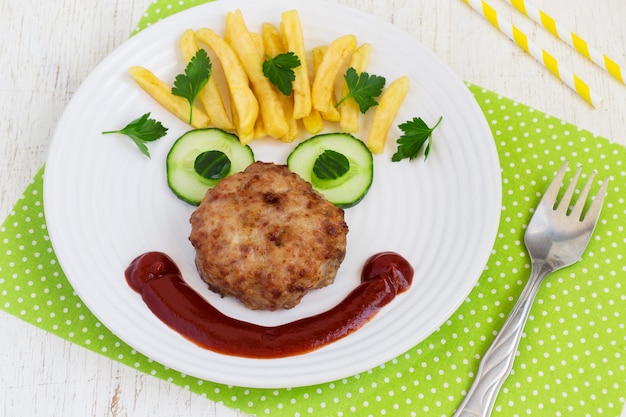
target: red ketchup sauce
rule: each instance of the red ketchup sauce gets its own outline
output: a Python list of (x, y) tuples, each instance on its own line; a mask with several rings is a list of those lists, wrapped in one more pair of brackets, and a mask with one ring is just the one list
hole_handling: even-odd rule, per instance
[(221, 313), (185, 283), (179, 269), (169, 256), (160, 252), (148, 252), (137, 257), (126, 269), (125, 274), (129, 286), (139, 293), (150, 310), (163, 322), (183, 336), (203, 348), (229, 355), (256, 358), (277, 358), (307, 353), (340, 339), (355, 331), (364, 325), (398, 294), (407, 290), (412, 283), (413, 267), (401, 256), (392, 252), (384, 252), (374, 255), (367, 260), (362, 270), (361, 283), (336, 306), (320, 314), (277, 326), (267, 327), (235, 319)]

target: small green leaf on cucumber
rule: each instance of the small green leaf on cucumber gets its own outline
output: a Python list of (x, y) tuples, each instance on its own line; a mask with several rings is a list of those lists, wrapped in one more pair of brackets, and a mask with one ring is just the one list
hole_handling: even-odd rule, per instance
[(370, 189), (373, 179), (373, 157), (366, 145), (359, 139), (348, 133), (328, 133), (314, 136), (301, 143), (292, 151), (287, 160), (287, 164), (290, 169), (312, 184), (313, 188), (322, 194), (329, 201), (339, 207), (346, 208), (354, 206), (362, 200)]
[(336, 179), (344, 175), (349, 171), (350, 163), (348, 159), (342, 154), (331, 149), (327, 149), (317, 157), (313, 167), (313, 173), (320, 179)]
[(231, 165), (231, 161), (223, 152), (216, 150), (208, 150), (210, 151), (203, 152), (197, 156), (194, 162), (194, 168), (196, 172), (204, 178), (211, 180), (219, 180), (227, 176), (230, 171)]
[(220, 180), (237, 172), (243, 171), (246, 167), (254, 162), (254, 155), (251, 147), (242, 145), (236, 135), (216, 128), (192, 130), (182, 135), (174, 144), (170, 150), (166, 160), (167, 180), (170, 188), (178, 198), (192, 205), (199, 205), (208, 189), (216, 185)]

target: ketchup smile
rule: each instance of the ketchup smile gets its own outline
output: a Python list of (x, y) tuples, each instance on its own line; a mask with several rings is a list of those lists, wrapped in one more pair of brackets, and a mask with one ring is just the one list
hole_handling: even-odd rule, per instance
[(150, 310), (162, 321), (171, 328), (200, 347), (224, 354), (252, 358), (276, 358), (303, 354), (320, 348), (346, 336), (362, 327), (398, 294), (407, 291), (413, 279), (413, 268), (402, 256), (392, 252), (384, 252), (374, 255), (367, 260), (362, 270), (361, 283), (336, 306), (323, 313), (277, 326), (263, 326), (235, 319), (221, 313), (190, 287), (183, 279), (179, 269), (170, 257), (160, 252), (147, 252), (134, 259), (125, 271), (125, 276), (129, 286), (139, 293)]

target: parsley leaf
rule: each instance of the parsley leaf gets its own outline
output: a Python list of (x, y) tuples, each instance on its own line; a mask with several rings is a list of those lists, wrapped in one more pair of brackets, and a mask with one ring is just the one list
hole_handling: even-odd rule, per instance
[(212, 68), (211, 60), (204, 49), (199, 49), (194, 56), (193, 56), (185, 69), (185, 73), (177, 75), (174, 82), (174, 86), (171, 90), (172, 94), (178, 96), (185, 98), (189, 102), (190, 106), (189, 123), (192, 124), (194, 102), (198, 94), (207, 83), (211, 74)]
[(295, 74), (293, 70), (301, 65), (301, 62), (297, 55), (292, 52), (287, 52), (276, 56), (272, 58), (267, 57), (262, 66), (263, 73), (270, 81), (273, 84), (286, 96), (291, 96), (293, 87), (292, 84), (295, 79)]
[(396, 162), (408, 157), (410, 161), (416, 158), (420, 150), (427, 141), (424, 153), (424, 159), (426, 160), (429, 154), (432, 141), (432, 133), (442, 120), (441, 116), (436, 124), (431, 128), (420, 118), (415, 118), (398, 126), (404, 133), (397, 141), (398, 145), (397, 151), (392, 157), (392, 161)]
[(349, 67), (344, 76), (345, 81), (349, 91), (336, 105), (337, 108), (341, 103), (349, 98), (353, 98), (359, 106), (360, 112), (364, 114), (369, 108), (377, 105), (379, 103), (374, 99), (380, 95), (386, 82), (386, 78), (376, 75), (371, 75), (366, 72), (361, 72), (359, 75), (353, 67)]
[(327, 149), (319, 155), (315, 161), (313, 167), (313, 172), (316, 177), (322, 180), (334, 180), (340, 178), (348, 172), (350, 168), (350, 163), (347, 157), (344, 155), (331, 149)]
[(107, 131), (102, 132), (102, 134), (115, 134), (113, 133), (123, 134), (131, 138), (143, 154), (150, 158), (149, 152), (145, 142), (151, 142), (165, 136), (168, 128), (164, 127), (161, 122), (150, 118), (150, 113), (146, 113), (133, 121), (132, 121), (121, 130)]

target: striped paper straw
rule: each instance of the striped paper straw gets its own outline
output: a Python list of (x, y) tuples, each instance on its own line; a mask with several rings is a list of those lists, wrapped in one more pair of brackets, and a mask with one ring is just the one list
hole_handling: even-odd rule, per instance
[(518, 10), (537, 23), (540, 24), (555, 36), (572, 47), (584, 56), (605, 70), (622, 83), (626, 84), (624, 77), (625, 73), (617, 63), (591, 46), (583, 39), (573, 32), (567, 29), (558, 23), (550, 16), (528, 1), (522, 0), (506, 0)]
[(528, 39), (527, 35), (509, 22), (498, 17), (496, 10), (483, 0), (463, 0), (511, 40), (528, 53), (569, 87), (575, 91), (590, 104), (595, 107), (599, 107), (602, 102), (602, 98), (590, 90), (588, 84), (570, 70), (559, 64), (555, 57)]

